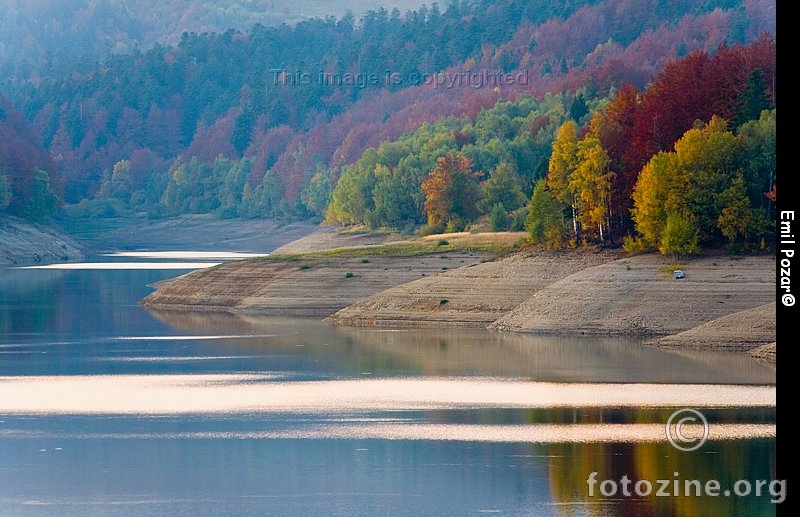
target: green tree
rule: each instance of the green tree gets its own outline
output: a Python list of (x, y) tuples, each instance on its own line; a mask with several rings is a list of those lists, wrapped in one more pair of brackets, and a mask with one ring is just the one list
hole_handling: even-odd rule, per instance
[(545, 244), (552, 248), (562, 248), (567, 233), (565, 227), (563, 214), (565, 206), (553, 198), (551, 194), (546, 188), (546, 182), (543, 178), (537, 182), (534, 188), (525, 224), (531, 239), (534, 243)]
[(727, 128), (727, 121), (715, 116), (708, 123), (689, 130), (676, 142), (674, 147), (681, 173), (691, 179), (688, 186), (681, 194), (687, 202), (687, 208), (696, 220), (701, 242), (706, 242), (714, 239), (714, 233), (717, 228), (717, 220), (721, 209), (719, 196), (728, 186), (735, 176), (734, 153), (736, 146), (736, 137)]
[(58, 199), (51, 187), (50, 179), (47, 173), (40, 169), (36, 169), (33, 174), (28, 195), (23, 201), (20, 215), (24, 218), (31, 220), (42, 220), (52, 215), (55, 211), (58, 205)]
[(506, 162), (501, 162), (490, 174), (489, 178), (481, 184), (482, 198), (478, 205), (482, 213), (489, 213), (492, 209), (499, 204), (503, 205), (508, 211), (513, 211), (523, 206), (526, 201), (526, 197), (522, 190), (522, 183), (514, 166)]
[(129, 160), (122, 159), (114, 164), (110, 179), (103, 184), (99, 197), (111, 197), (125, 201), (127, 203), (133, 190), (133, 180), (131, 176), (130, 165)]
[(496, 203), (489, 214), (490, 229), (494, 232), (499, 232), (508, 230), (509, 220), (508, 212), (502, 203)]
[(740, 239), (746, 241), (751, 233), (759, 233), (762, 217), (758, 217), (752, 208), (746, 192), (745, 182), (742, 175), (738, 175), (727, 189), (720, 195), (720, 199), (722, 208), (717, 221), (717, 225), (725, 238), (729, 240), (729, 247), (733, 248)]
[(581, 123), (582, 118), (589, 114), (589, 109), (585, 98), (583, 93), (579, 93), (573, 98), (569, 111), (569, 117), (577, 123)]
[(365, 212), (374, 208), (373, 189), (376, 182), (375, 169), (378, 164), (378, 155), (376, 149), (368, 149), (356, 164), (345, 167), (331, 195), (331, 201), (325, 213), (325, 218), (328, 223), (335, 224), (353, 224), (363, 222)]
[(733, 122), (736, 127), (740, 126), (750, 120), (757, 120), (763, 111), (768, 110), (772, 107), (772, 101), (767, 93), (768, 89), (761, 70), (757, 68), (752, 70), (748, 78), (747, 84), (739, 97), (739, 104), (736, 108)]
[(420, 185), (420, 179), (416, 171), (409, 169), (402, 159), (399, 166), (392, 168), (381, 165), (377, 166), (376, 171), (377, 180), (373, 192), (373, 197), (375, 209), (375, 216), (379, 225), (399, 229), (421, 222), (423, 200)]
[(10, 181), (6, 175), (0, 174), (0, 211), (7, 209), (11, 202), (12, 198), (12, 186)]
[(231, 137), (231, 143), (239, 155), (244, 155), (245, 151), (249, 145), (252, 137), (252, 133), (256, 123), (256, 115), (250, 106), (244, 108), (236, 119), (233, 131)]
[(748, 196), (753, 207), (763, 209), (767, 217), (771, 219), (774, 213), (774, 203), (764, 194), (773, 188), (776, 178), (776, 109), (762, 112), (758, 120), (751, 120), (739, 127), (736, 137), (736, 167), (743, 172)]
[(310, 180), (307, 186), (301, 193), (301, 200), (308, 211), (316, 215), (324, 216), (331, 198), (332, 189), (331, 186), (331, 173), (326, 167), (318, 166), (317, 170)]
[(700, 251), (699, 242), (699, 234), (697, 225), (694, 220), (693, 216), (679, 212), (671, 212), (667, 217), (666, 223), (661, 238), (659, 250), (662, 255), (673, 254), (680, 256), (690, 254), (695, 254)]
[(230, 161), (222, 157), (218, 157), (219, 168), (215, 165), (215, 176), (214, 180), (220, 184), (217, 197), (219, 201), (219, 206), (217, 210), (218, 215), (225, 218), (238, 217), (244, 189), (248, 178), (251, 173), (253, 162), (250, 158), (243, 158), (238, 161)]
[(241, 200), (237, 211), (240, 217), (249, 218), (254, 218), (258, 216), (260, 212), (257, 203), (256, 194), (247, 182), (243, 188)]
[(264, 176), (261, 183), (256, 188), (250, 189), (248, 184), (243, 188), (242, 199), (240, 203), (239, 212), (243, 217), (286, 217), (293, 213), (284, 196), (285, 188), (280, 179), (270, 169)]

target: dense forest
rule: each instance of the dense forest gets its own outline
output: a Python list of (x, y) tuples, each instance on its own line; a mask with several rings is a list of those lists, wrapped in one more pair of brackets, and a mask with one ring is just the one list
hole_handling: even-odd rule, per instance
[[(329, 222), (413, 230), (461, 229), (485, 214), (495, 229), (528, 227), (535, 239), (561, 245), (629, 238), (629, 246), (671, 250), (679, 227), (689, 251), (709, 242), (750, 243), (765, 238), (773, 215), (767, 193), (775, 183), (775, 1), (691, 0), (559, 1), (472, 0), (401, 10), (372, 9), (362, 16), (320, 17), (272, 26), (257, 23), (247, 30), (182, 33), (177, 43), (157, 42), (149, 48), (119, 48), (87, 63), (86, 54), (54, 56), (4, 70), (0, 93), (0, 210), (31, 218), (45, 217), (62, 205), (75, 214), (98, 216), (140, 211), (154, 217), (210, 212), (221, 217), (324, 217)], [(697, 142), (720, 139), (728, 143), (712, 152)], [(647, 207), (667, 199), (669, 218)], [(703, 152), (720, 161), (699, 165)], [(121, 1), (96, 4), (119, 8)]]
[[(151, 49), (155, 44), (178, 45), (184, 32), (197, 33), (222, 33), (229, 29), (246, 30), (257, 24), (269, 27), (334, 16), (340, 18), (350, 13), (358, 18), (384, 4), (370, 0), (342, 0), (335, 2), (315, 0), (72, 0), (0, 0), (0, 77), (29, 77), (36, 74), (57, 72), (66, 75), (78, 70), (88, 70), (113, 55)], [(392, 0), (384, 2), (405, 12), (424, 6), (423, 0)]]
[[(527, 95), (482, 111), (474, 120), (450, 118), (424, 127), (366, 153), (355, 164), (345, 167), (325, 214), (331, 223), (364, 223), (373, 227), (429, 224), (426, 231), (461, 230), (480, 215), (488, 215), (494, 230), (528, 228), (534, 240), (556, 246), (613, 241), (614, 235), (630, 235), (634, 227), (642, 235), (628, 246), (681, 253), (697, 251), (701, 243), (759, 244), (773, 233), (769, 223), (774, 217), (772, 193), (776, 171), (776, 114), (771, 78), (775, 76), (775, 43), (767, 36), (748, 46), (722, 47), (712, 56), (699, 50), (671, 63), (642, 92), (626, 82), (612, 96), (593, 107), (579, 94), (566, 103), (563, 96), (547, 95), (540, 102)], [(528, 213), (520, 210), (531, 197)], [(678, 239), (679, 230), (687, 234)]]

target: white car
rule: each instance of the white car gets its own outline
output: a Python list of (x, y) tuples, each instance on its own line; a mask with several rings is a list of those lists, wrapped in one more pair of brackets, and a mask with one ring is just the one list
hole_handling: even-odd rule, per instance
[(681, 279), (685, 278), (685, 275), (683, 271), (679, 269), (677, 269), (673, 271), (673, 275), (675, 279)]

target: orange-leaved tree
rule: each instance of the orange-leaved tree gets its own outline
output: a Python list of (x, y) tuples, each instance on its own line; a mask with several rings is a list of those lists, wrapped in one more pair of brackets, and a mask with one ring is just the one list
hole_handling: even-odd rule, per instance
[(438, 159), (434, 168), (423, 181), (421, 186), (425, 197), (423, 208), (427, 216), (429, 227), (435, 228), (447, 225), (449, 230), (460, 230), (478, 215), (477, 203), (480, 197), (480, 192), (477, 180), (483, 173), (473, 171), (471, 162), (468, 157), (459, 152), (450, 152)]

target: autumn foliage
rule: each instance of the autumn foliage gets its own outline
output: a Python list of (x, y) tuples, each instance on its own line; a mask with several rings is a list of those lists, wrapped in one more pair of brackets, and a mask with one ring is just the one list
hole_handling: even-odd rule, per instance
[(478, 215), (477, 204), (480, 197), (477, 180), (481, 177), (483, 173), (473, 171), (471, 161), (461, 153), (449, 153), (437, 160), (436, 166), (421, 184), (422, 190), (425, 195), (424, 210), (427, 216), (429, 227), (440, 228), (450, 226), (450, 230), (460, 230)]
[[(520, 199), (528, 199), (545, 175), (556, 130), (570, 117), (575, 123), (575, 174), (549, 179), (550, 193), (566, 206), (573, 242), (602, 242), (635, 232), (632, 195), (643, 167), (658, 152), (669, 152), (687, 130), (718, 115), (739, 140), (737, 162), (762, 151), (764, 134), (745, 126), (775, 105), (775, 41), (774, 0), (617, 0), (554, 2), (548, 0), (451, 2), (443, 11), (436, 4), (405, 13), (378, 8), (357, 20), (352, 16), (309, 19), (292, 25), (255, 25), (248, 29), (175, 33), (171, 41), (137, 47), (128, 36), (96, 65), (79, 61), (80, 47), (61, 54), (65, 61), (38, 59), (10, 70), (0, 85), (15, 109), (0, 126), (6, 132), (13, 116), (26, 118), (0, 146), (0, 163), (23, 163), (0, 172), (0, 209), (19, 210), (32, 187), (37, 166), (49, 175), (53, 191), (69, 205), (104, 201), (155, 217), (190, 212), (232, 217), (299, 217), (326, 215), (331, 222), (411, 229), (422, 224), (462, 226), (479, 215), (524, 220)], [(772, 174), (753, 163), (743, 167), (744, 190), (753, 207), (768, 210)], [(468, 71), (525, 80), (465, 83)], [(348, 77), (374, 77), (372, 85), (354, 81), (320, 81), (319, 77)], [(20, 41), (44, 40), (25, 23)], [(437, 160), (450, 156), (453, 162), (440, 166)], [(91, 5), (81, 19), (93, 20)], [(485, 172), (479, 179), (465, 170)], [(100, 37), (87, 29), (86, 38)]]

